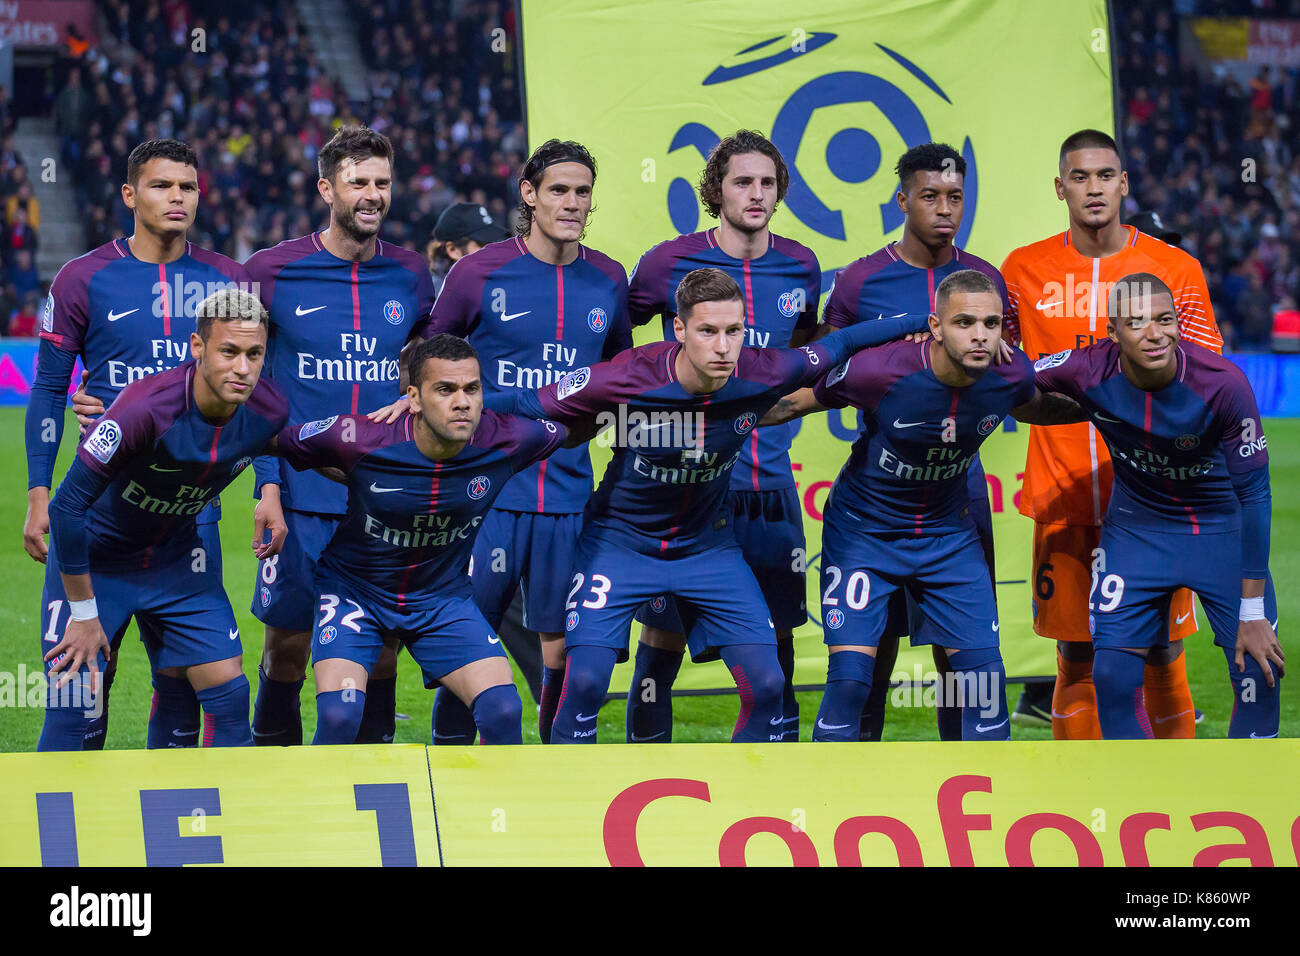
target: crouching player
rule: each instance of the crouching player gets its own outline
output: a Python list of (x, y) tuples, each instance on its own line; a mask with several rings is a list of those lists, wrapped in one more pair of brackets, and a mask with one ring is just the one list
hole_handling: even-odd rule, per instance
[(477, 531), (494, 500), (512, 476), (552, 453), (566, 440), (566, 429), (553, 423), (484, 412), (478, 356), (468, 342), (440, 333), (416, 346), (408, 353), (410, 411), (388, 425), (351, 414), (283, 429), (275, 450), (297, 469), (324, 469), (346, 479), (349, 493), (346, 515), (323, 551), (314, 580), (320, 605), (311, 641), (317, 694), (316, 744), (353, 744), (362, 722), (368, 674), (384, 646), (404, 645), (423, 670), (426, 686), (444, 685), (469, 708), (484, 744), (521, 744), (521, 704), (501, 642), (475, 605), (467, 569)]
[[(287, 403), (270, 382), (259, 383), (267, 337), (267, 313), (254, 295), (227, 289), (206, 298), (197, 308), (196, 331), (190, 338), (191, 361), (126, 386), (83, 442), (51, 505), (51, 545), (42, 600), (42, 645), (50, 679), (61, 672), (60, 687), (77, 680), (81, 694), (67, 695), (51, 685), (38, 750), (80, 750), (87, 720), (83, 702), (105, 663), (110, 634), (116, 642), (135, 616), (155, 672), (192, 684), (204, 712), (204, 746), (251, 745), (249, 685), (242, 671), (242, 648), (234, 615), (221, 581), (220, 564), (206, 562), (195, 518), (267, 446), (287, 420)], [(150, 746), (166, 745), (151, 735)]]
[(1115, 282), (1108, 301), (1108, 341), (1042, 358), (1035, 365), (1038, 388), (1067, 394), (1081, 405), (1105, 439), (1114, 460), (1114, 488), (1093, 562), (1089, 623), (1095, 650), (1093, 671), (1103, 738), (1149, 738), (1154, 735), (1143, 704), (1142, 685), (1147, 657), (1167, 650), (1167, 622), (1171, 596), (1179, 586), (1199, 595), (1227, 661), (1235, 697), (1229, 737), (1274, 737), (1279, 729), (1278, 680), (1284, 672), (1284, 654), (1276, 636), (1276, 601), (1268, 571), (1271, 502), (1266, 444), (1254, 395), (1244, 374), (1228, 360), (1195, 343), (1180, 340), (1178, 320), (1170, 287), (1153, 274), (1134, 273)]
[(722, 658), (736, 681), (742, 704), (732, 741), (775, 741), (783, 738), (782, 694), (785, 680), (776, 652), (775, 630), (759, 585), (737, 542), (726, 502), (731, 473), (753, 428), (782, 395), (815, 378), (856, 351), (915, 330), (915, 320), (898, 319), (862, 324), (800, 349), (746, 348), (745, 301), (736, 282), (722, 270), (706, 268), (689, 272), (676, 287), (675, 340), (626, 350), (613, 360), (576, 371), (537, 392), (515, 392), (515, 407), (534, 418), (555, 417), (567, 423), (616, 418), (625, 427), (601, 484), (588, 505), (566, 609), (567, 667), (551, 742), (588, 743), (596, 741), (596, 718), (617, 659), (627, 659), (629, 627), (637, 608), (657, 595), (676, 597), (694, 661)]
[(825, 408), (852, 405), (862, 410), (867, 424), (834, 484), (825, 509), (821, 577), (825, 640), (830, 649), (826, 690), (813, 732), (814, 741), (859, 740), (859, 717), (872, 687), (875, 657), (893, 594), (902, 588), (911, 594), (928, 626), (913, 633), (912, 642), (940, 644), (952, 668), (956, 703), (961, 705), (962, 739), (1008, 740), (1004, 669), (999, 648), (999, 623), (991, 578), (971, 510), (967, 475), (981, 444), (1014, 409), (1048, 421), (1052, 409), (1077, 414), (1072, 404), (1037, 397), (1031, 364), (1021, 351), (1010, 352), (1009, 361), (992, 364), (1000, 343), (1003, 300), (993, 281), (982, 272), (961, 269), (942, 280), (935, 293), (935, 313), (928, 318), (932, 339), (919, 343), (897, 342), (856, 355), (813, 386), (782, 400), (763, 422), (782, 421)]

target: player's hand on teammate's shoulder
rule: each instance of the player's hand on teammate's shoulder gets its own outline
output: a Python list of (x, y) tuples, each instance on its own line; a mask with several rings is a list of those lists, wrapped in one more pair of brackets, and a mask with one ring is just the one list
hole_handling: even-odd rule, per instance
[(98, 398), (89, 395), (85, 390), (86, 385), (89, 379), (89, 371), (83, 370), (80, 384), (73, 396), (73, 408), (78, 420), (80, 433), (84, 436), (86, 429), (106, 410), (103, 402)]
[(999, 338), (998, 342), (999, 346), (998, 350), (993, 354), (993, 363), (999, 365), (1010, 364), (1013, 360), (1015, 354), (1017, 350), (1003, 339)]
[(1263, 671), (1269, 688), (1275, 687), (1275, 680), (1271, 668), (1267, 665), (1270, 661), (1277, 667), (1278, 677), (1284, 676), (1285, 668), (1285, 654), (1275, 632), (1269, 622), (1265, 620), (1239, 621), (1236, 648), (1236, 665), (1239, 671), (1244, 670), (1246, 653), (1251, 655)]
[(927, 341), (932, 337), (930, 331), (919, 331), (907, 334), (903, 340), (910, 343), (923, 343)]
[(35, 560), (45, 564), (48, 553), (47, 537), (49, 530), (49, 488), (36, 487), (28, 491), (28, 506), (23, 531), (24, 550)]
[[(259, 560), (274, 556), (280, 552), (284, 544), (288, 531), (280, 500), (280, 489), (278, 484), (266, 483), (261, 486), (261, 497), (254, 509), (254, 534), (252, 540), (252, 549)], [(265, 540), (267, 531), (271, 532), (269, 541)]]
[(366, 418), (375, 423), (388, 424), (394, 423), (409, 411), (410, 403), (409, 398), (403, 394), (397, 401), (366, 414)]
[(98, 617), (85, 620), (71, 620), (68, 624), (62, 640), (43, 657), (46, 662), (58, 658), (49, 670), (50, 678), (61, 672), (62, 676), (57, 685), (60, 689), (75, 678), (82, 666), (86, 666), (90, 674), (92, 692), (98, 694), (99, 675), (97, 655), (101, 650), (107, 657), (110, 647)]

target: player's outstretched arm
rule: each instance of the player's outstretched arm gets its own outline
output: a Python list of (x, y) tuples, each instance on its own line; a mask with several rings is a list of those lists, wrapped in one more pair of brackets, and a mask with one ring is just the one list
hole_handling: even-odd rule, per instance
[(1035, 388), (1034, 399), (1011, 410), (1010, 415), (1021, 423), (1036, 425), (1057, 425), (1083, 422), (1088, 420), (1087, 412), (1073, 399), (1058, 392), (1048, 392)]
[(817, 411), (824, 411), (826, 407), (818, 402), (811, 387), (806, 387), (782, 398), (760, 419), (759, 426), (781, 424)]
[(71, 613), (71, 620), (61, 641), (45, 655), (46, 662), (59, 658), (51, 667), (50, 673), (63, 672), (60, 688), (73, 679), (83, 665), (88, 666), (93, 688), (98, 684), (97, 654), (101, 651), (107, 655), (109, 648), (108, 641), (99, 621), (89, 569), (85, 521), (89, 508), (109, 484), (111, 479), (91, 469), (79, 459), (75, 459), (50, 507), (51, 530), (59, 556), (60, 571)]
[(54, 468), (63, 431), (67, 384), (76, 360), (75, 354), (59, 348), (47, 341), (41, 341), (38, 364), (25, 419), (25, 441), (28, 470), (28, 506), (23, 529), (24, 548), (34, 560), (44, 563), (48, 553), (45, 536), (49, 530), (49, 507)]

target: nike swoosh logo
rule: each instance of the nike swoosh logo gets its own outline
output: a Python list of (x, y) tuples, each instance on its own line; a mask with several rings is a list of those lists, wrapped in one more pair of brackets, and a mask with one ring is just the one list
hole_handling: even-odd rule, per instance
[(897, 418), (893, 424), (895, 428), (903, 429), (917, 426), (925, 424), (924, 421), (908, 423), (903, 423), (899, 420)]
[(1171, 716), (1165, 717), (1161, 717), (1157, 716), (1155, 719), (1157, 724), (1161, 724), (1178, 718), (1179, 717), (1192, 713), (1192, 709), (1188, 709)]
[[(895, 318), (904, 317), (908, 313), (900, 313), (889, 317), (887, 318)], [(882, 320), (886, 318), (882, 313), (878, 313), (877, 320)]]
[(400, 487), (386, 488), (377, 487), (377, 483), (371, 482), (370, 491), (376, 493), (385, 493), (403, 490)]
[(1064, 300), (1055, 300), (1049, 303), (1045, 303), (1040, 299), (1035, 303), (1035, 308), (1039, 310), (1045, 310), (1053, 307), (1062, 304)]
[(161, 467), (156, 464), (150, 464), (150, 470), (163, 473), (172, 473), (181, 471), (181, 468), (169, 468)]
[(652, 741), (665, 735), (666, 731), (662, 731), (652, 735), (644, 737), (639, 737), (634, 734), (631, 735), (631, 742), (647, 742)]
[(1175, 618), (1175, 625), (1181, 625), (1187, 618), (1191, 616), (1191, 612), (1188, 612)]
[(976, 730), (978, 733), (982, 733), (994, 730), (1009, 722), (1009, 718), (995, 725), (986, 726), (977, 722)]
[(992, 629), (995, 633), (1000, 629), (1000, 622), (994, 622), (992, 625)]
[(1063, 714), (1052, 709), (1051, 714), (1053, 718), (1060, 719), (1066, 719), (1087, 709), (1086, 706), (1081, 706)]
[(527, 310), (522, 312), (506, 315), (508, 314), (501, 314), (500, 318), (502, 322), (507, 322), (519, 317), (529, 314), (531, 310)]
[(1252, 731), (1249, 738), (1256, 739), (1267, 739), (1276, 738), (1279, 734), (1276, 732), (1270, 735), (1259, 735)]
[(230, 640), (235, 640), (239, 637), (239, 633), (238, 629), (234, 629), (228, 633), (228, 635)]
[(295, 315), (300, 317), (325, 308), (323, 305), (307, 309), (303, 309), (300, 304), (295, 310)]
[(500, 638), (495, 636), (489, 636), (488, 640), (490, 644), (496, 644), (500, 643)]
[(851, 724), (835, 725), (826, 725), (821, 718), (817, 719), (817, 728), (824, 730), (832, 730), (845, 729), (851, 726)]
[(394, 735), (381, 735), (381, 741), (385, 743), (390, 743), (394, 740)]
[(785, 717), (779, 715), (771, 719), (770, 719), (769, 723), (774, 726), (782, 725), (785, 721)]
[(139, 311), (139, 308), (129, 310), (119, 313), (110, 310), (106, 319), (110, 322), (113, 322)]
[(774, 629), (774, 625), (772, 619), (768, 617), (767, 622), (767, 623), (769, 627)]
[(640, 424), (640, 428), (646, 431), (656, 430), (657, 429), (674, 424), (674, 423), (670, 421), (660, 422), (655, 424), (645, 423), (644, 422)]
[(1100, 420), (1115, 423), (1123, 423), (1121, 420), (1106, 416), (1099, 413), (1094, 413), (1094, 417)]
[(173, 729), (171, 732), (173, 736), (180, 737), (194, 736), (198, 734), (199, 730), (197, 728), (193, 730), (179, 730)]
[(579, 713), (574, 719), (578, 722), (584, 722), (593, 721), (596, 719), (596, 715), (583, 715)]
[(441, 734), (435, 731), (433, 733), (434, 739), (440, 739), (444, 740), (460, 738), (463, 735), (455, 734)]

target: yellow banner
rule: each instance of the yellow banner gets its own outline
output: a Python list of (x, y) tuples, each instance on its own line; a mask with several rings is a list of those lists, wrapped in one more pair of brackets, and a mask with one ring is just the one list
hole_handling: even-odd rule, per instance
[[(585, 241), (632, 268), (647, 249), (668, 237), (712, 226), (694, 191), (707, 153), (719, 139), (743, 127), (769, 134), (791, 168), (791, 186), (771, 228), (810, 247), (820, 258), (825, 293), (835, 270), (901, 236), (903, 223), (894, 201), (896, 159), (913, 144), (947, 141), (966, 158), (965, 213), (956, 243), (997, 265), (1011, 249), (1066, 228), (1066, 213), (1053, 188), (1061, 140), (1082, 127), (1113, 130), (1110, 52), (1105, 0), (1063, 0), (1059, 3), (907, 0), (882, 6), (832, 0), (793, 10), (786, 0), (752, 0), (739, 17), (731, 0), (650, 0), (632, 5), (616, 0), (524, 1), (522, 34), (529, 136), (534, 146), (551, 137), (576, 139), (589, 147), (599, 163), (596, 206)], [(1026, 447), (1023, 433), (995, 435), (982, 452), (993, 501), (1000, 582), (999, 595), (1004, 660), (1011, 676), (1055, 674), (1053, 645), (1031, 635), (1030, 523), (1014, 513)], [(854, 422), (848, 415), (806, 419), (791, 452), (804, 506), (809, 562), (808, 608), (819, 622), (817, 556), (820, 550), (820, 505), (847, 454)], [(796, 682), (824, 681), (825, 655), (818, 622), (798, 631)], [(683, 668), (679, 687), (731, 686), (722, 665)], [(895, 678), (928, 671), (926, 650), (901, 656)], [(639, 333), (639, 343), (660, 335), (654, 322)], [(598, 475), (608, 455), (596, 454)]]

